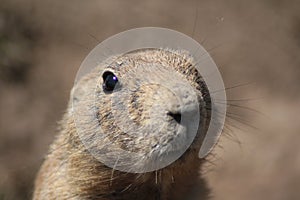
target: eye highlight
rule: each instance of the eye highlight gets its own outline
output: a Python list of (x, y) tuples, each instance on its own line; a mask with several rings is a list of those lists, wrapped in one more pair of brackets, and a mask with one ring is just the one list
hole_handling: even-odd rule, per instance
[(102, 76), (103, 80), (103, 90), (107, 92), (109, 92), (113, 91), (116, 86), (117, 82), (118, 84), (118, 79), (116, 75), (113, 73), (109, 71), (105, 71), (107, 72), (104, 72)]

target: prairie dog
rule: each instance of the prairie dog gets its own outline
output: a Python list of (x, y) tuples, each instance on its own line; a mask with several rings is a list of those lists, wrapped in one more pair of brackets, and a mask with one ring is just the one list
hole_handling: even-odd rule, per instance
[[(104, 200), (119, 199), (163, 200), (172, 199), (192, 199), (206, 198), (207, 194), (207, 188), (201, 177), (201, 166), (205, 159), (198, 159), (198, 153), (209, 125), (211, 113), (210, 109), (211, 103), (209, 92), (203, 79), (195, 68), (195, 62), (188, 52), (169, 49), (142, 49), (120, 55), (116, 55), (103, 62), (95, 69), (80, 79), (74, 87), (71, 94), (69, 106), (60, 124), (60, 128), (47, 156), (40, 170), (35, 183), (34, 200), (51, 199), (81, 199), (85, 200), (96, 199)], [(137, 157), (130, 157), (128, 166), (121, 160), (118, 168), (102, 162), (90, 152), (97, 152), (98, 148), (106, 148), (111, 154), (106, 153), (103, 159), (109, 161), (110, 157), (118, 156), (120, 149), (129, 152), (134, 152)], [(184, 144), (190, 129), (188, 120), (192, 120), (197, 110), (199, 114), (198, 130), (186, 149)], [(157, 168), (157, 159), (162, 158), (176, 157), (178, 151), (182, 151), (182, 155), (162, 168)], [(118, 170), (132, 165), (133, 172)], [(192, 87), (196, 99), (189, 99), (191, 91), (189, 87)], [(81, 110), (81, 106), (93, 110), (90, 115), (85, 109)], [(74, 101), (78, 113), (80, 117), (74, 115)], [(182, 98), (180, 103), (178, 99), (178, 94)], [(102, 140), (96, 140), (100, 134)], [(142, 171), (150, 165), (149, 170)], [(77, 123), (81, 123), (79, 131)], [(154, 162), (154, 166), (150, 166)]]

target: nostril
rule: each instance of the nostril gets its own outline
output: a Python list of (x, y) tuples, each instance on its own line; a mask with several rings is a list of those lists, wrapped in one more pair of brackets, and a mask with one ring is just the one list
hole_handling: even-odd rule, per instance
[(176, 113), (168, 112), (167, 114), (173, 118), (177, 123), (180, 123), (181, 121), (181, 113)]

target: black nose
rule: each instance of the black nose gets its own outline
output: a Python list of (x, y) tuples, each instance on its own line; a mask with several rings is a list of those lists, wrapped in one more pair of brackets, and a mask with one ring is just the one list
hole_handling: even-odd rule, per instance
[(180, 123), (181, 121), (181, 113), (176, 113), (168, 112), (167, 114), (173, 118), (177, 123)]

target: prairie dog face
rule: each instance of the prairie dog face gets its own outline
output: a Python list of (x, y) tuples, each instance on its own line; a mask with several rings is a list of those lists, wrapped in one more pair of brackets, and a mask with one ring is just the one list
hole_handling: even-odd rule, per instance
[(226, 96), (221, 94), (223, 83), (217, 68), (207, 52), (194, 40), (178, 32), (162, 28), (145, 27), (126, 31), (115, 35), (96, 46), (84, 60), (77, 74), (75, 84), (72, 90), (68, 111), (63, 118), (60, 133), (53, 145), (42, 170), (38, 185), (42, 185), (35, 194), (44, 197), (44, 190), (52, 199), (54, 194), (63, 199), (75, 198), (96, 199), (182, 199), (198, 186), (205, 190), (205, 185), (197, 175), (206, 155), (210, 152), (216, 142), (223, 124), (219, 122), (219, 113), (224, 114), (226, 110), (226, 104), (215, 104), (215, 99), (224, 100)]
[[(208, 113), (200, 113), (207, 111), (206, 106), (211, 102), (205, 102), (209, 96), (204, 82), (194, 66), (193, 61), (185, 52), (181, 52), (165, 49), (146, 49), (132, 52), (112, 58), (105, 66), (101, 66), (93, 72), (94, 82), (94, 92), (90, 91), (90, 95), (94, 95), (93, 105), (89, 106), (95, 108), (96, 118), (97, 121), (90, 132), (86, 131), (84, 137), (87, 141), (91, 141), (91, 135), (95, 140), (88, 145), (90, 149), (94, 149), (94, 153), (101, 155), (102, 162), (111, 161), (108, 165), (124, 167), (130, 167), (131, 171), (138, 172), (153, 171), (167, 166), (179, 158), (190, 146), (196, 137), (199, 138), (201, 128), (201, 117), (206, 117)], [(101, 142), (98, 143), (95, 138), (101, 134)], [(89, 80), (87, 84), (92, 84)]]

